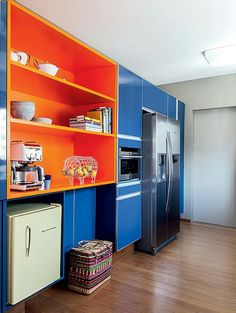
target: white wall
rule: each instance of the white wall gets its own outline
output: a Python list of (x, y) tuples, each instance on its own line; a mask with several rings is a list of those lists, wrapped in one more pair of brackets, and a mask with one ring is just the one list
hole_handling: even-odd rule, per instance
[(175, 96), (186, 104), (185, 113), (185, 212), (183, 217), (192, 218), (192, 181), (193, 169), (192, 165), (193, 161), (193, 110), (236, 106), (236, 74), (230, 74), (232, 75), (227, 75), (215, 77), (170, 84), (159, 86), (164, 90)]

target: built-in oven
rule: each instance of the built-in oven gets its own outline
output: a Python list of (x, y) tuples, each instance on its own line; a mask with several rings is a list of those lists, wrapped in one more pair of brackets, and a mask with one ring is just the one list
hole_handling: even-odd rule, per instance
[(142, 158), (141, 153), (141, 149), (137, 148), (124, 147), (120, 147), (119, 150), (119, 173), (118, 178), (119, 182), (127, 181), (135, 179), (140, 179), (141, 171), (140, 172), (141, 164), (141, 160)]

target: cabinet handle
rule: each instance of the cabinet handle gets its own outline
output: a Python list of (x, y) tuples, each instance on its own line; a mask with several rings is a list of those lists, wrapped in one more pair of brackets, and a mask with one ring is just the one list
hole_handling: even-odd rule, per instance
[(134, 197), (138, 196), (142, 194), (141, 190), (140, 192), (137, 192), (121, 196), (120, 196), (115, 199), (118, 201)]
[(31, 241), (31, 227), (27, 225), (26, 230), (26, 256), (28, 257), (30, 253)]

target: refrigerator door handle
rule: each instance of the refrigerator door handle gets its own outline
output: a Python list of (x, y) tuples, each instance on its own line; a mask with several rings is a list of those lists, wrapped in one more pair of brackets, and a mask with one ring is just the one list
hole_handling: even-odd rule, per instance
[(167, 212), (169, 212), (171, 198), (172, 194), (173, 182), (173, 161), (172, 144), (170, 134), (168, 131), (169, 143), (169, 149), (170, 153), (169, 154), (169, 166), (170, 170), (169, 179), (169, 196), (167, 206)]
[(25, 233), (26, 237), (26, 256), (28, 257), (30, 253), (31, 241), (31, 227), (27, 225)]
[(168, 212), (168, 206), (170, 194), (170, 153), (169, 136), (169, 132), (167, 132), (166, 142), (167, 156), (167, 174), (168, 180), (167, 195), (166, 206), (165, 211)]

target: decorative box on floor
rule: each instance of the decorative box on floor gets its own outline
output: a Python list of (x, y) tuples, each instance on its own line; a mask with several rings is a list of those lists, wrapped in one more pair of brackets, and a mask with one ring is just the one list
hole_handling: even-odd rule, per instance
[(78, 247), (71, 249), (69, 257), (69, 264), (68, 287), (69, 289), (85, 294), (90, 294), (98, 288), (104, 283), (111, 278), (112, 252), (112, 243), (108, 241), (94, 240), (89, 241), (84, 241), (80, 242)]

